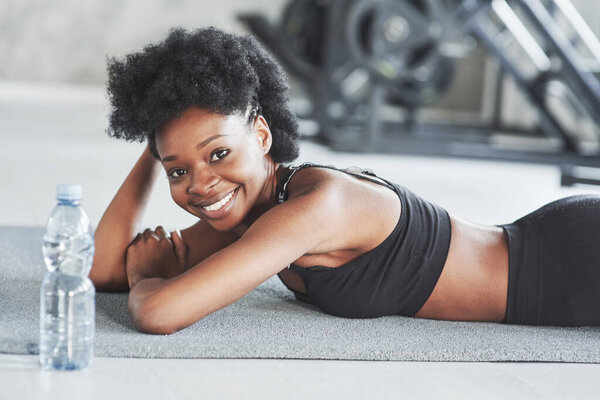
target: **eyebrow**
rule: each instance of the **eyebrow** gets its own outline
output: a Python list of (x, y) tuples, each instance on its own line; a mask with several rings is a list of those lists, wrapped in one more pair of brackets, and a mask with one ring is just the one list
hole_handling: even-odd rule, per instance
[[(196, 149), (199, 150), (207, 145), (211, 142), (219, 138), (224, 136), (228, 136), (229, 135), (224, 135), (220, 134), (222, 135), (215, 135), (208, 138), (197, 144)], [(162, 161), (160, 162), (167, 162), (177, 160), (178, 157), (175, 155), (169, 155), (160, 160)]]

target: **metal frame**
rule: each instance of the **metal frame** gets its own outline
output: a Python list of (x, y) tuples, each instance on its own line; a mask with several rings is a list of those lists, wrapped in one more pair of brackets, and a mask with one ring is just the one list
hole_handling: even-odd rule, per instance
[[(434, 124), (423, 121), (418, 117), (418, 110), (404, 108), (399, 121), (387, 121), (376, 112), (386, 101), (387, 88), (383, 82), (373, 80), (366, 95), (355, 104), (341, 90), (340, 79), (331, 79), (344, 71), (352, 71), (358, 67), (349, 61), (347, 51), (340, 46), (339, 38), (344, 37), (345, 17), (350, 0), (329, 0), (326, 7), (326, 33), (323, 39), (324, 65), (316, 67), (290, 53), (280, 38), (278, 29), (259, 17), (244, 17), (245, 21), (259, 38), (271, 48), (289, 70), (303, 80), (314, 105), (314, 112), (307, 117), (314, 118), (322, 128), (318, 138), (334, 149), (348, 151), (375, 151), (457, 157), (465, 157), (552, 164), (561, 166), (563, 174), (562, 184), (585, 183), (600, 184), (600, 180), (578, 177), (575, 166), (600, 167), (600, 81), (590, 66), (600, 66), (600, 43), (568, 0), (449, 0), (448, 17), (444, 28), (463, 35), (473, 35), (502, 66), (502, 75), (510, 75), (538, 112), (540, 123), (537, 129), (530, 131), (501, 125), (497, 106), (491, 123), (478, 126), (470, 126), (463, 124)], [(595, 123), (599, 129), (597, 151), (585, 151), (577, 137), (567, 131), (546, 101), (545, 90), (551, 81), (561, 81), (573, 94), (579, 103), (578, 109)], [(529, 70), (521, 68), (512, 58), (511, 50), (505, 45), (507, 40), (519, 46), (529, 59)], [(561, 14), (572, 26), (572, 37), (566, 37), (552, 15)], [(583, 60), (577, 51), (577, 46), (586, 46), (594, 60)]]

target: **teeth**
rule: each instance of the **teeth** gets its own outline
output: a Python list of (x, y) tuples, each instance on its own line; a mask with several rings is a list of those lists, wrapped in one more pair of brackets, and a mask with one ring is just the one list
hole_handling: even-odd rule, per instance
[(215, 203), (208, 206), (204, 207), (203, 208), (208, 211), (216, 211), (223, 207), (232, 197), (234, 193), (234, 191), (231, 192), (231, 193), (219, 201)]

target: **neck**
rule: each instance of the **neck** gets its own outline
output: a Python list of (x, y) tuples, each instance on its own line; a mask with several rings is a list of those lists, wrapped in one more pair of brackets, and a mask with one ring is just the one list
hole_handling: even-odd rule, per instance
[(255, 204), (242, 223), (234, 231), (240, 236), (261, 216), (266, 212), (278, 204), (277, 201), (277, 193), (281, 176), (285, 169), (281, 165), (267, 159), (265, 166), (265, 180)]

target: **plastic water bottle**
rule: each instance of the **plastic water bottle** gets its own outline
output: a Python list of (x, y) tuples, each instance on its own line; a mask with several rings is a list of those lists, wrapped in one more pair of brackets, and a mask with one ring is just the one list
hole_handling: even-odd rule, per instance
[(48, 271), (41, 285), (40, 308), (40, 339), (39, 354), (42, 367), (48, 369), (69, 370), (86, 368), (93, 358), (95, 321), (95, 289), (88, 276), (92, 263), (95, 249), (92, 230), (88, 216), (80, 205), (82, 189), (80, 185), (57, 185), (57, 204), (49, 217), (43, 239), (42, 251)]

